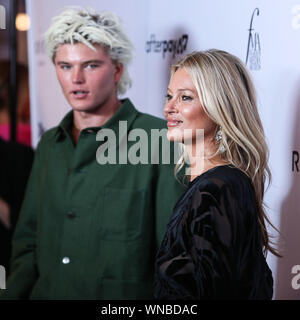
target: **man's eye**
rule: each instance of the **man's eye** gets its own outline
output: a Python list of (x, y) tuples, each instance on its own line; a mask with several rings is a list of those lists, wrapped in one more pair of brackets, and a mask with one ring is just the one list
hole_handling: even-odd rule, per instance
[(66, 65), (61, 65), (61, 69), (66, 70), (70, 69), (70, 66)]
[(183, 102), (184, 101), (192, 100), (192, 97), (185, 95), (183, 95), (182, 98)]
[(94, 69), (98, 67), (98, 65), (96, 64), (88, 64), (87, 67), (89, 69)]

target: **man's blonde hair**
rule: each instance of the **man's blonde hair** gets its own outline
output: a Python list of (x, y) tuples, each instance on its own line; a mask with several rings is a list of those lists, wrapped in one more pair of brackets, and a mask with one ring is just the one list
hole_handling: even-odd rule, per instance
[(133, 47), (131, 42), (125, 33), (120, 18), (111, 12), (103, 12), (99, 14), (92, 8), (85, 9), (81, 8), (77, 9), (71, 8), (64, 11), (60, 14), (52, 19), (51, 25), (45, 34), (45, 44), (47, 53), (54, 63), (56, 51), (59, 45), (66, 44), (82, 43), (96, 51), (94, 44), (98, 44), (104, 47), (114, 63), (119, 63), (123, 65), (123, 73), (118, 85), (117, 90), (118, 94), (124, 94), (131, 85), (131, 80), (128, 71), (128, 65), (132, 58), (132, 53)]

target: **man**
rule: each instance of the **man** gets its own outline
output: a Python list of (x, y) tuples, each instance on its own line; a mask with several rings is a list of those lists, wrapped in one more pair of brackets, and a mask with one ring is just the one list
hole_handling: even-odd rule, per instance
[[(132, 163), (99, 164), (98, 157), (102, 147), (107, 141), (99, 138), (98, 133), (110, 128), (116, 135), (117, 159), (120, 154), (121, 147), (132, 130), (139, 128), (144, 130), (150, 138), (150, 130), (165, 128), (165, 121), (136, 111), (129, 99), (119, 100), (117, 95), (124, 93), (130, 82), (127, 67), (130, 60), (132, 47), (117, 18), (111, 13), (98, 13), (72, 9), (65, 11), (55, 18), (46, 34), (46, 46), (55, 67), (57, 76), (65, 96), (72, 108), (59, 125), (44, 134), (38, 146), (31, 176), (18, 225), (14, 236), (12, 273), (7, 282), (4, 298), (13, 299), (152, 299), (154, 260), (157, 248), (161, 241), (173, 206), (183, 190), (173, 175), (173, 165)], [(126, 134), (120, 126), (125, 120), (127, 128)], [(128, 141), (128, 149), (133, 146), (133, 142)]]

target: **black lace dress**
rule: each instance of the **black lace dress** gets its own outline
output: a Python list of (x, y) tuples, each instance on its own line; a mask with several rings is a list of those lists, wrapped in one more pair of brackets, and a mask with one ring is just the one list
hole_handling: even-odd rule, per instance
[(170, 300), (181, 299), (271, 299), (273, 292), (273, 277), (262, 252), (261, 241), (261, 234), (253, 186), (249, 178), (237, 168), (226, 165), (212, 168), (196, 178), (189, 184), (189, 188), (178, 201), (168, 224), (166, 234), (156, 257), (154, 295), (156, 299), (166, 299)]

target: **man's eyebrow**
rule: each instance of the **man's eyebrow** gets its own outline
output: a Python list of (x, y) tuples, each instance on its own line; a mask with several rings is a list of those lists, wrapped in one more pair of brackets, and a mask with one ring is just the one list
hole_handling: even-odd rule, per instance
[(57, 63), (58, 65), (63, 64), (69, 64), (69, 62), (62, 61), (58, 61)]
[(94, 60), (89, 60), (82, 63), (83, 64), (98, 63), (100, 64), (104, 62), (102, 60), (98, 60), (96, 59)]
[[(89, 61), (85, 61), (80, 64), (83, 65), (92, 63), (96, 63), (100, 64), (104, 62), (101, 60), (87, 60)], [(72, 63), (65, 61), (58, 61), (57, 63), (58, 65), (65, 64), (72, 64)]]

